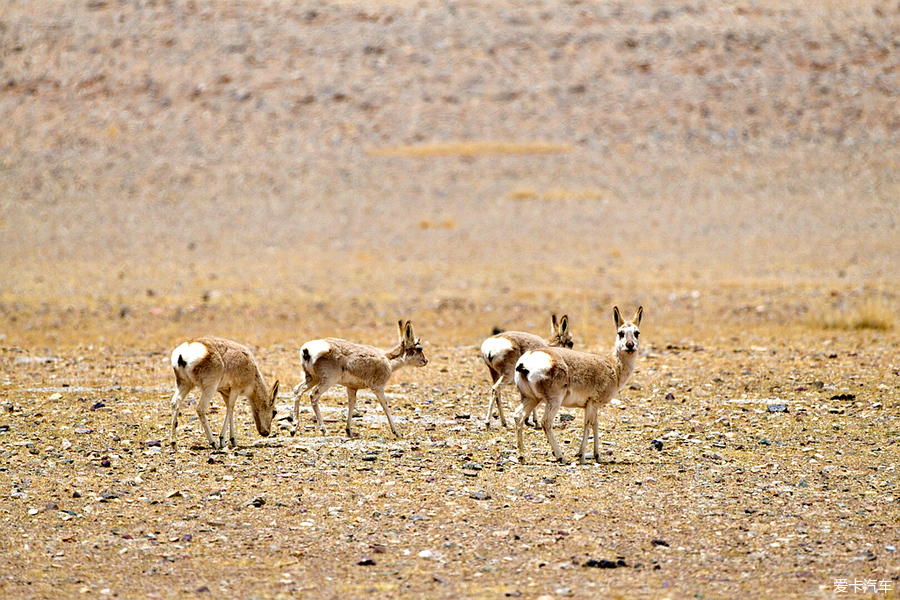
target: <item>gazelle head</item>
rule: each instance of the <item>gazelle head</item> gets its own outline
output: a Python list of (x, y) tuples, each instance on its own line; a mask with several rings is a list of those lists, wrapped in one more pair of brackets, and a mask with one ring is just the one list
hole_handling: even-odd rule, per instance
[(268, 437), (271, 432), (271, 424), (275, 415), (275, 403), (279, 388), (279, 381), (276, 381), (270, 390), (266, 393), (258, 392), (257, 397), (253, 402), (253, 414), (257, 430), (261, 436)]
[(567, 315), (563, 315), (557, 323), (557, 315), (552, 313), (550, 346), (566, 348), (571, 349), (574, 344), (568, 328), (568, 319)]
[(421, 367), (426, 365), (428, 361), (424, 354), (423, 348), (420, 339), (416, 338), (414, 332), (411, 322), (400, 320), (398, 323), (401, 352), (405, 364), (416, 367)]
[(621, 316), (618, 307), (614, 307), (614, 317), (617, 329), (616, 352), (631, 355), (637, 351), (639, 343), (639, 327), (642, 315), (642, 307), (639, 307), (635, 314), (630, 321), (624, 321)]

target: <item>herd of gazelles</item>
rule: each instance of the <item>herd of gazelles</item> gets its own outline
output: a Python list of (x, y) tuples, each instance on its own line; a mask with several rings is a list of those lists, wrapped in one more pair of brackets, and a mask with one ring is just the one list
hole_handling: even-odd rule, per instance
[[(483, 341), (481, 352), (493, 380), (486, 421), (489, 428), (494, 405), (503, 427), (506, 423), (500, 389), (515, 382), (522, 400), (514, 414), (519, 460), (524, 463), (524, 424), (539, 404), (545, 405), (541, 424), (557, 461), (565, 461), (551, 427), (560, 407), (584, 409), (583, 435), (578, 457), (585, 462), (589, 428), (593, 435), (594, 458), (599, 462), (598, 410), (618, 394), (634, 371), (642, 309), (638, 308), (631, 320), (624, 320), (615, 306), (616, 341), (612, 353), (604, 355), (573, 350), (567, 315), (558, 320), (552, 315), (552, 336), (548, 339), (524, 332), (502, 332)], [(201, 391), (196, 407), (199, 421), (210, 444), (217, 449), (224, 448), (227, 429), (231, 447), (235, 446), (233, 415), (235, 402), (241, 395), (249, 399), (258, 433), (265, 437), (270, 434), (279, 384), (267, 387), (252, 353), (243, 345), (222, 338), (205, 337), (180, 344), (172, 353), (171, 360), (178, 388), (173, 397), (170, 442), (174, 446), (180, 404), (192, 389), (199, 387)], [(351, 426), (358, 389), (370, 389), (377, 396), (394, 436), (401, 437), (391, 415), (384, 390), (393, 372), (405, 366), (424, 367), (428, 361), (409, 321), (399, 321), (399, 345), (386, 351), (336, 338), (317, 339), (304, 343), (300, 350), (305, 380), (293, 389), (292, 437), (296, 432), (300, 397), (307, 390), (318, 427), (325, 432), (318, 402), (323, 393), (334, 385), (346, 386), (348, 397), (346, 432), (351, 437)], [(226, 402), (226, 412), (218, 442), (213, 437), (207, 419), (208, 405), (217, 391)]]

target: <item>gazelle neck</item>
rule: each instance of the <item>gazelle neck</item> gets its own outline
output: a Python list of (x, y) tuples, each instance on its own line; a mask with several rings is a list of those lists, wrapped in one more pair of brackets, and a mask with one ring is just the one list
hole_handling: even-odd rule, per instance
[(408, 357), (404, 350), (402, 345), (397, 345), (385, 354), (389, 362), (392, 373), (405, 366), (408, 361)]
[(613, 352), (613, 358), (615, 366), (619, 388), (621, 388), (634, 372), (636, 359), (638, 353), (636, 351), (629, 353), (622, 349), (616, 348)]

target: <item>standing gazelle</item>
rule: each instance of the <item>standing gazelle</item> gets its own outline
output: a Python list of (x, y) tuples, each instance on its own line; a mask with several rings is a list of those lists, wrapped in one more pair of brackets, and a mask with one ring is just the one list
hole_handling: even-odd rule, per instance
[(332, 386), (338, 384), (346, 387), (348, 396), (348, 408), (346, 434), (351, 437), (351, 425), (358, 390), (368, 388), (374, 392), (386, 416), (391, 430), (396, 437), (402, 437), (391, 416), (384, 390), (393, 372), (407, 365), (421, 367), (428, 364), (420, 340), (416, 338), (410, 321), (399, 322), (399, 345), (388, 351), (335, 338), (327, 338), (306, 342), (301, 348), (302, 364), (306, 379), (293, 389), (294, 399), (291, 434), (295, 434), (297, 428), (300, 397), (304, 391), (310, 390), (310, 399), (317, 423), (322, 432), (326, 431), (320, 412), (318, 402), (323, 393)]
[(572, 348), (573, 342), (568, 330), (568, 318), (565, 314), (557, 323), (557, 317), (553, 313), (551, 323), (551, 337), (546, 340), (534, 334), (515, 331), (503, 332), (487, 338), (481, 345), (482, 357), (489, 370), (492, 380), (492, 385), (489, 403), (484, 425), (489, 429), (494, 406), (496, 405), (501, 425), (507, 427), (501, 396), (502, 386), (514, 384), (514, 371), (516, 363), (524, 352), (546, 347), (557, 347)]
[(553, 421), (561, 406), (584, 408), (583, 436), (579, 452), (579, 462), (585, 463), (589, 426), (593, 433), (594, 458), (599, 463), (598, 410), (611, 400), (624, 385), (634, 371), (638, 347), (639, 327), (642, 315), (642, 306), (630, 321), (622, 320), (618, 307), (614, 307), (614, 316), (617, 332), (615, 347), (611, 355), (602, 355), (555, 348), (540, 349), (524, 353), (516, 365), (515, 381), (523, 399), (515, 414), (518, 455), (520, 462), (524, 462), (524, 419), (538, 403), (545, 403), (542, 426), (557, 460), (563, 462), (564, 458), (552, 430)]
[[(175, 447), (178, 414), (181, 403), (194, 387), (200, 387), (201, 395), (196, 408), (201, 425), (212, 448), (224, 449), (226, 430), (230, 430), (230, 447), (236, 446), (233, 418), (234, 407), (238, 396), (245, 396), (249, 400), (257, 430), (264, 437), (269, 436), (279, 385), (277, 380), (271, 389), (267, 388), (254, 357), (248, 348), (230, 340), (214, 337), (203, 337), (180, 344), (171, 354), (171, 364), (175, 373), (177, 389), (172, 399), (172, 418), (170, 434), (170, 444)], [(226, 402), (226, 413), (217, 445), (211, 433), (207, 418), (209, 403), (218, 390)]]

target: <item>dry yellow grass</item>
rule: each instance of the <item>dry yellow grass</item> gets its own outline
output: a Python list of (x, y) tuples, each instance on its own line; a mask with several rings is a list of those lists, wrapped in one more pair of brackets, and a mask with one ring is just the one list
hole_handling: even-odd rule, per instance
[(553, 188), (542, 191), (537, 191), (527, 188), (520, 188), (512, 191), (508, 194), (508, 198), (512, 200), (530, 200), (553, 201), (578, 200), (583, 201), (593, 201), (602, 200), (608, 197), (607, 190), (586, 188)]
[(818, 327), (828, 330), (867, 330), (886, 331), (894, 328), (896, 320), (896, 312), (882, 301), (876, 300), (869, 300), (860, 304), (841, 310), (836, 309), (814, 317), (813, 324)]
[(481, 155), (518, 155), (564, 153), (573, 149), (570, 144), (537, 141), (533, 142), (495, 141), (461, 141), (455, 142), (386, 147), (373, 149), (369, 151), (370, 156), (423, 158), (449, 156), (462, 156), (469, 157)]

